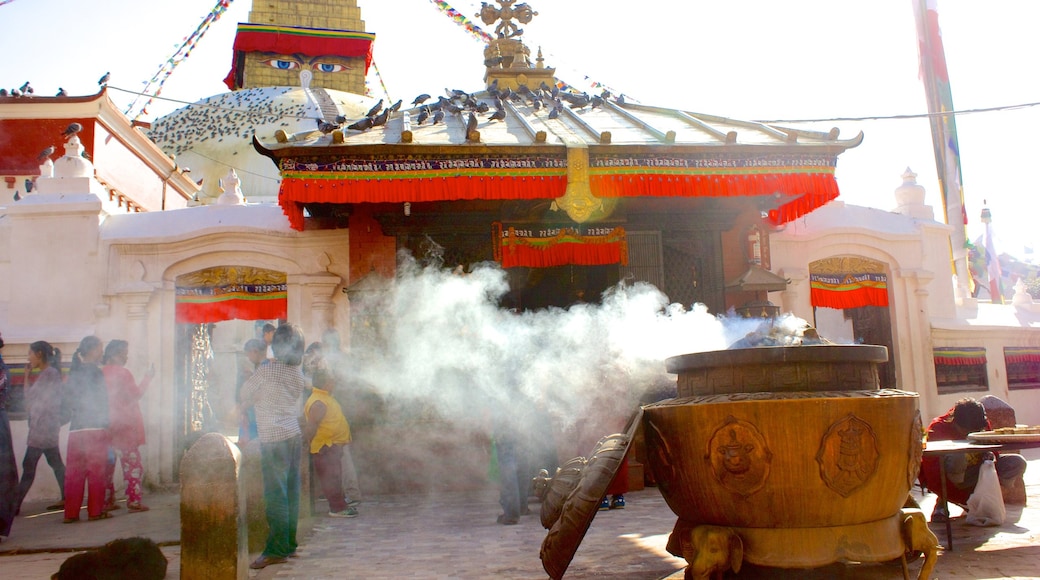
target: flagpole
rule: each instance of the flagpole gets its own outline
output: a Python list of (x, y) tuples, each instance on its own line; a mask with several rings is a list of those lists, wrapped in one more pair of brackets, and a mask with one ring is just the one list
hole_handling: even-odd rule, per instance
[(912, 0), (919, 42), (920, 74), (925, 88), (936, 166), (942, 197), (945, 222), (952, 227), (950, 235), (951, 272), (957, 276), (957, 286), (961, 296), (971, 295), (967, 290), (971, 282), (968, 266), (967, 237), (966, 229), (967, 215), (964, 202), (959, 151), (952, 97), (936, 7), (937, 0)]
[(985, 225), (984, 248), (991, 299), (991, 303), (996, 304), (1004, 304), (1003, 290), (1002, 285), (1002, 273), (999, 261), (999, 256), (996, 249), (992, 228), (992, 217), (989, 208), (984, 205), (981, 214), (981, 222)]

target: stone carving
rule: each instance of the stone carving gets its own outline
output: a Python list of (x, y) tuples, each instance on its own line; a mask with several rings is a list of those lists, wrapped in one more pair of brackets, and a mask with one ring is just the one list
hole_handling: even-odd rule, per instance
[(848, 497), (852, 492), (859, 488), (876, 472), (879, 460), (876, 437), (870, 425), (851, 413), (832, 425), (824, 436), (816, 458), (820, 466), (820, 475), (826, 485), (844, 497)]
[(587, 463), (585, 457), (577, 457), (569, 460), (561, 467), (557, 468), (556, 472), (550, 480), (545, 469), (536, 477), (534, 483), (534, 488), (542, 500), (540, 515), (540, 521), (545, 529), (551, 529), (559, 518), (564, 504), (579, 482), (583, 471)]
[(285, 284), (287, 280), (286, 273), (247, 266), (221, 266), (200, 270), (179, 276), (176, 280), (176, 286), (192, 288), (224, 286), (232, 284), (248, 284), (252, 285), (265, 284)]
[(665, 400), (648, 406), (680, 406), (688, 404), (705, 404), (744, 401), (771, 400), (814, 399), (845, 398), (882, 398), (911, 396), (918, 397), (917, 393), (893, 389), (882, 389), (871, 391), (838, 391), (784, 392), (732, 393), (684, 397)]
[[(901, 530), (906, 552), (919, 551), (925, 555), (925, 561), (918, 575), (918, 580), (925, 580), (929, 579), (937, 561), (938, 539), (929, 528), (923, 512), (919, 509), (905, 508), (900, 511), (903, 518)], [(908, 577), (905, 556), (903, 562), (904, 577)]]
[(866, 258), (854, 257), (835, 257), (811, 262), (809, 266), (811, 272), (815, 274), (842, 274), (851, 272), (862, 273), (886, 273), (885, 265), (884, 263)]
[(923, 455), (924, 445), (924, 431), (922, 418), (919, 409), (915, 414), (914, 420), (909, 433), (910, 440), (909, 451), (910, 455), (907, 467), (907, 484), (912, 487), (918, 476)]
[(740, 571), (743, 560), (744, 546), (741, 538), (733, 528), (707, 525), (699, 525), (691, 528), (689, 524), (679, 520), (669, 538), (666, 549), (674, 555), (683, 557), (688, 563), (685, 579), (707, 580), (711, 578), (721, 578), (726, 571), (731, 570), (736, 574)]
[(759, 490), (768, 478), (772, 456), (762, 435), (753, 424), (729, 416), (723, 425), (716, 429), (708, 444), (708, 454), (706, 458), (710, 463), (716, 480), (725, 488), (742, 496), (748, 496)]

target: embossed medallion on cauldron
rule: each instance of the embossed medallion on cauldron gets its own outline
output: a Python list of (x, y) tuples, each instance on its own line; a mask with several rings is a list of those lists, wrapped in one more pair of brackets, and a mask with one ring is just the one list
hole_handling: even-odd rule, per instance
[(829, 488), (846, 497), (859, 488), (876, 472), (878, 464), (878, 453), (876, 437), (870, 425), (861, 419), (850, 413), (830, 426), (823, 438), (816, 459), (820, 466), (820, 476)]
[(763, 436), (753, 424), (729, 416), (723, 425), (717, 428), (709, 441), (707, 458), (711, 464), (714, 477), (724, 488), (745, 497), (759, 490), (768, 478), (772, 453), (769, 449)]

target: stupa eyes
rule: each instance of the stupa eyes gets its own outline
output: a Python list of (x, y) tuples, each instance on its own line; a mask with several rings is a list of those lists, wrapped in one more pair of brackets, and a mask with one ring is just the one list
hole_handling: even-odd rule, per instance
[(316, 59), (309, 62), (304, 61), (282, 55), (282, 56), (261, 61), (263, 64), (279, 70), (294, 70), (303, 68), (312, 70), (316, 72), (329, 73), (336, 73), (351, 69), (348, 65), (334, 62), (322, 61)]
[(299, 62), (281, 59), (269, 59), (262, 62), (264, 64), (280, 70), (291, 70), (299, 68), (301, 65)]
[(347, 70), (347, 66), (341, 64), (331, 63), (317, 62), (319, 63), (314, 63), (313, 68), (317, 71), (325, 73), (334, 73), (343, 71)]

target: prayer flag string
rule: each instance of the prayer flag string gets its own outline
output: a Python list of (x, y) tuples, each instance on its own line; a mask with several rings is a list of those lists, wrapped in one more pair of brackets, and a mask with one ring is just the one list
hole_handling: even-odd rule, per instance
[[(156, 74), (146, 83), (141, 93), (151, 95), (133, 118), (137, 120), (143, 115), (147, 115), (147, 108), (161, 92), (164, 84), (178, 64), (187, 59), (191, 52), (207, 31), (212, 23), (216, 22), (227, 10), (233, 0), (218, 0), (216, 5), (197, 28), (188, 36), (171, 57), (162, 64)], [(136, 106), (140, 97), (138, 97), (129, 105), (124, 113), (128, 116)], [(149, 90), (154, 86), (156, 87), (153, 93)]]
[(430, 0), (440, 11), (451, 19), (458, 25), (467, 31), (470, 35), (486, 44), (492, 41), (493, 37), (478, 26), (457, 10), (452, 7), (443, 0)]

